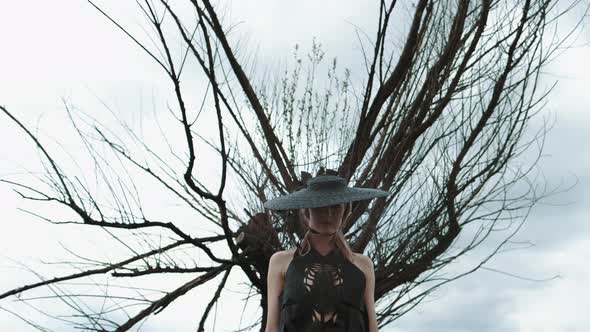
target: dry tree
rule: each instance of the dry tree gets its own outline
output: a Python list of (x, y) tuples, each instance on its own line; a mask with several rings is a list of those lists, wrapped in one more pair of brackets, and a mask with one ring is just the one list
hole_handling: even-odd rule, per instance
[[(515, 161), (544, 135), (544, 131), (527, 138), (527, 124), (543, 107), (552, 88), (540, 85), (541, 71), (579, 27), (558, 38), (554, 31), (559, 18), (581, 6), (578, 0), (560, 8), (556, 0), (510, 0), (450, 1), (418, 0), (413, 2), (381, 1), (376, 16), (377, 30), (357, 61), (367, 64), (362, 83), (355, 86), (347, 69), (340, 75), (335, 60), (327, 65), (328, 76), (323, 85), (317, 84), (319, 68), (325, 68), (324, 51), (316, 41), (306, 60), (296, 55), (295, 67), (269, 78), (246, 68), (231, 35), (231, 22), (224, 22), (210, 0), (190, 0), (181, 11), (166, 0), (138, 2), (139, 7), (154, 29), (160, 57), (95, 3), (89, 3), (157, 63), (171, 81), (176, 104), (170, 109), (184, 140), (182, 145), (169, 145), (174, 167), (131, 132), (130, 137), (151, 157), (151, 163), (142, 162), (112, 131), (93, 124), (93, 139), (82, 131), (66, 104), (67, 113), (97, 166), (96, 172), (113, 191), (114, 207), (107, 210), (77, 178), (69, 176), (36, 136), (4, 106), (0, 110), (21, 128), (42, 154), (53, 194), (6, 179), (1, 180), (33, 195), (20, 193), (24, 199), (60, 204), (75, 213), (75, 220), (45, 220), (58, 224), (76, 224), (107, 230), (118, 243), (124, 234), (138, 240), (126, 242), (130, 256), (106, 262), (79, 257), (85, 264), (74, 265), (78, 272), (50, 278), (39, 276), (42, 281), (1, 292), (0, 301), (20, 297), (35, 288), (48, 288), (75, 313), (70, 316), (59, 315), (59, 319), (83, 330), (125, 331), (141, 324), (148, 316), (159, 313), (181, 296), (222, 276), (199, 321), (198, 330), (205, 331), (205, 323), (232, 270), (242, 272), (260, 302), (261, 318), (242, 330), (266, 327), (266, 278), (269, 256), (296, 243), (305, 230), (294, 213), (272, 215), (261, 208), (265, 199), (301, 188), (312, 174), (338, 174), (356, 186), (377, 187), (394, 193), (386, 198), (356, 203), (344, 229), (354, 251), (366, 253), (373, 259), (376, 277), (375, 296), (379, 326), (383, 327), (414, 308), (436, 288), (477, 270), (506, 245), (522, 225), (530, 208), (546, 193), (537, 193), (527, 178), (537, 160), (522, 168)], [(106, 162), (96, 147), (103, 146), (135, 170), (145, 174), (200, 217), (198, 225), (213, 230), (206, 236), (194, 226), (195, 221), (161, 220), (145, 215), (136, 200), (141, 188), (108, 179)], [(72, 282), (102, 276), (105, 283), (175, 273), (191, 277), (175, 289), (155, 292), (128, 286), (124, 296), (95, 282), (104, 305), (87, 304), (84, 294), (71, 291)], [(506, 236), (474, 267), (449, 278), (443, 271), (451, 262), (484, 243), (491, 233), (503, 228)], [(189, 60), (198, 66), (207, 85), (197, 98), (180, 81)], [(216, 185), (194, 170), (213, 159), (204, 157), (205, 146), (212, 149), (218, 158)], [(239, 189), (241, 212), (228, 207), (224, 190), (232, 180)], [(205, 138), (194, 127), (206, 121), (207, 128), (214, 129), (216, 138)], [(211, 262), (205, 266), (185, 258), (199, 251)], [(403, 24), (406, 30), (400, 41), (391, 36), (390, 30)], [(180, 62), (169, 40), (181, 39)], [(459, 246), (453, 246), (460, 234), (471, 236)], [(226, 247), (225, 259), (214, 246)], [(46, 328), (21, 317), (42, 331)]]

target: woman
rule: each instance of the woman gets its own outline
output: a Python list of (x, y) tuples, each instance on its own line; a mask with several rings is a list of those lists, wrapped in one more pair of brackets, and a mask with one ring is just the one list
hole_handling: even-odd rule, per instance
[(371, 259), (367, 256), (352, 252), (342, 232), (342, 226), (351, 213), (352, 201), (364, 200), (387, 196), (389, 192), (372, 188), (348, 187), (344, 178), (332, 175), (321, 175), (307, 181), (306, 188), (265, 202), (265, 208), (276, 210), (297, 209), (304, 224), (308, 229), (303, 239), (296, 248), (274, 253), (270, 259), (267, 283), (267, 318), (265, 332), (377, 332), (374, 297), (374, 269)]

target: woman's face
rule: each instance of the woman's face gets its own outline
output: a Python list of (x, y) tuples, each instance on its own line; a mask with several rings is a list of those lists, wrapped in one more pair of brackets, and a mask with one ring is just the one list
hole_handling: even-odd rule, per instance
[(308, 208), (305, 212), (309, 219), (308, 221), (311, 227), (321, 232), (335, 232), (340, 228), (345, 210), (346, 210), (346, 203), (334, 205), (324, 207), (314, 208)]

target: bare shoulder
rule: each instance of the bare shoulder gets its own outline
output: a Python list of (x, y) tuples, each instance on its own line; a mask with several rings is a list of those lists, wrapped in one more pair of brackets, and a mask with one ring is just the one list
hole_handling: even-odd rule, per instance
[(373, 263), (370, 257), (367, 256), (363, 254), (357, 253), (353, 253), (354, 255), (354, 264), (358, 267), (363, 271), (365, 275), (369, 275), (373, 270)]
[(281, 250), (274, 253), (270, 258), (277, 267), (283, 276), (285, 275), (287, 268), (293, 257), (293, 253), (295, 252), (296, 248), (290, 248), (292, 249), (285, 250)]

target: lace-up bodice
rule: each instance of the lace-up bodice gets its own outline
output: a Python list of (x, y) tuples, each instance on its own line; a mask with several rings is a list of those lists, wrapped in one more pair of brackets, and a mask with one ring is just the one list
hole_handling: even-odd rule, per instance
[(306, 255), (295, 254), (286, 271), (284, 287), (279, 296), (280, 309), (280, 325), (279, 332), (313, 332), (317, 331), (334, 332), (364, 332), (368, 330), (368, 324), (366, 310), (364, 302), (365, 275), (358, 267), (344, 257), (335, 249), (326, 255), (322, 255), (312, 247)]

